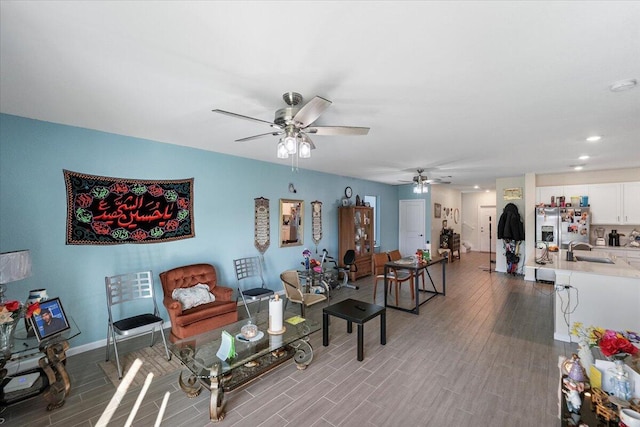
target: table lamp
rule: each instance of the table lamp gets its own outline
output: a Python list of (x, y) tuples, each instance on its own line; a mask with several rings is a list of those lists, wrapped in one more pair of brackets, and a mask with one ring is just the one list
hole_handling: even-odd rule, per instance
[(6, 301), (4, 295), (6, 289), (5, 284), (21, 280), (31, 276), (31, 260), (29, 250), (22, 250), (18, 251), (0, 253), (0, 303), (5, 303)]

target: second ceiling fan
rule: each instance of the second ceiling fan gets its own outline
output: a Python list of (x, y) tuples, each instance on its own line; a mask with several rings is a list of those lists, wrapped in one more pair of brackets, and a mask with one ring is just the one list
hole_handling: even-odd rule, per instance
[(428, 176), (423, 174), (425, 169), (419, 168), (415, 171), (419, 174), (413, 177), (412, 181), (402, 181), (405, 182), (413, 182), (416, 184), (450, 184), (450, 181), (446, 181), (441, 178), (428, 178)]
[(310, 157), (310, 150), (316, 148), (309, 135), (327, 135), (331, 136), (340, 135), (367, 135), (369, 127), (331, 126), (314, 126), (313, 124), (326, 109), (332, 104), (330, 100), (317, 96), (302, 106), (303, 96), (296, 92), (288, 92), (282, 95), (287, 107), (276, 110), (274, 121), (272, 122), (218, 109), (212, 110), (213, 112), (264, 124), (274, 129), (270, 132), (237, 139), (236, 142), (243, 142), (269, 136), (283, 136), (278, 143), (277, 158), (286, 158), (290, 155), (294, 155), (298, 152), (299, 157), (304, 158)]

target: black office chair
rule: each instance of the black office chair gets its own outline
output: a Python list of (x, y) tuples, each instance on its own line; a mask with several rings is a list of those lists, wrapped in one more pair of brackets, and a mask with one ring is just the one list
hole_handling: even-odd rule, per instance
[(343, 287), (342, 286), (353, 289), (358, 290), (359, 288), (358, 286), (348, 283), (349, 278), (349, 274), (352, 270), (352, 266), (357, 273), (357, 266), (355, 263), (356, 255), (354, 250), (350, 249), (351, 250), (347, 250), (343, 258), (344, 267), (335, 267), (338, 271), (338, 273), (343, 273), (343, 283), (339, 286)]

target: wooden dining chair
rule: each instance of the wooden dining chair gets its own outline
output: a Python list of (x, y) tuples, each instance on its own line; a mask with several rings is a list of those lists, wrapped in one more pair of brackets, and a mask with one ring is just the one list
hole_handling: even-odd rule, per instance
[[(384, 284), (385, 274), (385, 264), (390, 261), (389, 254), (385, 253), (375, 253), (373, 258), (374, 262), (374, 275), (375, 273), (373, 299), (375, 304), (378, 281), (382, 279)], [(395, 289), (396, 305), (398, 302), (399, 287), (401, 283), (413, 279), (413, 274), (405, 270), (397, 270), (392, 268), (388, 273), (387, 279), (395, 285)], [(412, 299), (415, 298), (414, 293), (413, 286), (411, 286)]]
[[(397, 249), (389, 252), (389, 259), (392, 261), (396, 261), (402, 258), (401, 252)], [(418, 271), (418, 279), (421, 279), (422, 283), (422, 289), (425, 290), (425, 270), (423, 269)], [(411, 288), (412, 300), (415, 296), (414, 295), (415, 292), (414, 287), (412, 282), (411, 284)], [(410, 274), (405, 271), (405, 274), (409, 274), (411, 279), (414, 279), (414, 274), (412, 270)], [(407, 281), (406, 277), (405, 279), (400, 281), (397, 286), (399, 287), (401, 282)], [(397, 288), (395, 292), (397, 293)], [(397, 294), (396, 298), (397, 301)]]

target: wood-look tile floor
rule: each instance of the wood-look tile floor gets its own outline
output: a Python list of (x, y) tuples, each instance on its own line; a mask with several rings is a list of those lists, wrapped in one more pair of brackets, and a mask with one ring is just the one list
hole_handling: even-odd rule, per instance
[[(341, 426), (371, 427), (376, 426), (558, 426), (558, 355), (569, 356), (576, 347), (553, 340), (553, 286), (526, 282), (520, 277), (485, 271), (480, 267), (488, 264), (488, 254), (470, 252), (446, 267), (447, 295), (435, 298), (423, 305), (419, 316), (391, 309), (387, 309), (387, 344), (381, 347), (378, 318), (365, 324), (364, 362), (356, 361), (356, 334), (346, 334), (346, 321), (331, 318), (330, 346), (322, 347), (322, 332), (313, 334), (310, 341), (314, 349), (314, 360), (306, 370), (300, 372), (291, 361), (238, 390), (225, 394), (226, 418), (220, 423), (211, 423), (208, 417), (209, 394), (206, 390), (194, 399), (188, 399), (178, 386), (178, 372), (154, 380), (134, 421), (133, 426), (152, 426), (166, 390), (172, 393), (161, 425), (166, 426)], [(2, 415), (9, 426), (94, 426), (116, 389), (97, 365), (104, 357), (104, 347), (69, 357), (67, 366), (72, 382), (72, 390), (63, 407), (48, 413), (41, 395), (11, 406)], [(334, 292), (334, 301), (350, 298), (373, 302), (373, 277), (357, 280), (360, 290), (342, 289)], [(139, 392), (139, 388), (127, 392), (110, 425), (123, 425)], [(437, 285), (441, 283), (440, 266), (430, 268)], [(142, 347), (149, 341), (130, 340), (127, 345)], [(324, 303), (312, 307), (314, 317), (319, 316)], [(406, 284), (401, 290), (403, 298), (410, 299)], [(376, 302), (382, 305), (384, 295), (379, 289)]]

